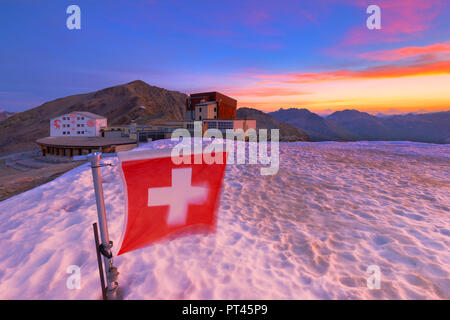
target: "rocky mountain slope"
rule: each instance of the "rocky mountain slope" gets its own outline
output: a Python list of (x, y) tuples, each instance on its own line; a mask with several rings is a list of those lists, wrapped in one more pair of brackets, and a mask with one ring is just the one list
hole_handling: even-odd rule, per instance
[(237, 118), (241, 118), (256, 119), (257, 129), (280, 129), (280, 141), (309, 141), (308, 135), (302, 130), (292, 125), (285, 123), (281, 122), (277, 120), (269, 114), (263, 112), (259, 110), (250, 108), (243, 107), (237, 110)]
[(337, 141), (357, 140), (357, 137), (324, 118), (306, 109), (299, 109), (295, 108), (285, 109), (282, 108), (277, 111), (269, 113), (272, 116), (279, 121), (292, 125), (305, 131), (312, 141), (338, 140)]
[(2, 110), (0, 110), (0, 121), (6, 120), (8, 118), (15, 114), (15, 112), (10, 112)]

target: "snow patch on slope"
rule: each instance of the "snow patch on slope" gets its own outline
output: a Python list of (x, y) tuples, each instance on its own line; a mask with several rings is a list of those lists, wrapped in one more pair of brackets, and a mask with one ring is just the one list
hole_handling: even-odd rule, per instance
[[(113, 259), (120, 270), (119, 283), (125, 299), (391, 299), (450, 298), (450, 196), (450, 147), (443, 145), (403, 142), (311, 143), (281, 143), (279, 173), (273, 176), (261, 176), (259, 165), (229, 165), (226, 172), (219, 213), (217, 234), (193, 235), (134, 251)], [(90, 167), (85, 164), (46, 184), (0, 203), (0, 299), (100, 299), (100, 293), (96, 257), (91, 225), (97, 218)], [(107, 213), (111, 239), (117, 244), (122, 232), (124, 200), (118, 166), (102, 168)], [(367, 266), (376, 264), (381, 267), (381, 290), (370, 290), (366, 288)], [(71, 265), (81, 266), (81, 290), (66, 289), (67, 269)], [(167, 141), (156, 141), (143, 146), (149, 149), (166, 148), (174, 143)], [(117, 164), (117, 159), (107, 159), (108, 163)]]

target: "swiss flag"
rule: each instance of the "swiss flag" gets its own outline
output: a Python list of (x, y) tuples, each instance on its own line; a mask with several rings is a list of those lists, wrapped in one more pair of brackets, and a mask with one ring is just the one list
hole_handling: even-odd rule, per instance
[[(124, 189), (126, 196), (126, 220), (120, 248), (118, 255), (143, 247), (165, 238), (179, 236), (187, 233), (211, 233), (216, 231), (216, 213), (218, 206), (220, 192), (226, 165), (226, 152), (216, 154), (223, 159), (222, 164), (215, 163), (211, 164), (194, 164), (194, 155), (187, 156), (191, 164), (175, 164), (169, 154), (161, 155), (154, 155), (150, 158), (125, 160), (120, 158)], [(143, 152), (134, 152), (138, 154)]]

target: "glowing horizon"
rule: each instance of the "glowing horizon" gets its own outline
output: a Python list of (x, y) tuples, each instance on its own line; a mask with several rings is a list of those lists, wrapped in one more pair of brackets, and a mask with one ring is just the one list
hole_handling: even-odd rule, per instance
[[(140, 79), (152, 85), (189, 94), (204, 91), (219, 91), (238, 100), (238, 105), (269, 111), (291, 107), (306, 108), (314, 112), (330, 112), (334, 110), (353, 109), (375, 113), (433, 112), (450, 109), (450, 7), (445, 0), (376, 0), (381, 10), (381, 30), (369, 30), (366, 25), (368, 2), (360, 0), (318, 0), (310, 3), (293, 0), (284, 0), (280, 3), (267, 0), (252, 2), (232, 0), (224, 2), (198, 1), (191, 3), (164, 1), (115, 2), (78, 0), (82, 15), (81, 30), (68, 30), (65, 23), (67, 4), (45, 0), (38, 6), (6, 0), (0, 18), (6, 27), (0, 30), (2, 45), (0, 69), (0, 108), (9, 111), (21, 111), (35, 107), (45, 102), (70, 95), (90, 92)], [(183, 21), (182, 25), (173, 21)]]
[[(344, 80), (326, 81), (303, 86), (305, 93), (294, 94), (294, 89), (283, 96), (267, 96), (262, 100), (259, 96), (251, 95), (232, 96), (238, 99), (238, 107), (253, 107), (266, 112), (278, 110), (280, 108), (305, 108), (313, 112), (323, 113), (348, 109), (352, 109), (372, 113), (385, 113), (390, 114), (416, 112), (433, 112), (450, 110), (449, 87), (450, 75), (440, 75), (412, 76), (407, 77), (363, 80)], [(268, 89), (269, 93), (274, 89)]]

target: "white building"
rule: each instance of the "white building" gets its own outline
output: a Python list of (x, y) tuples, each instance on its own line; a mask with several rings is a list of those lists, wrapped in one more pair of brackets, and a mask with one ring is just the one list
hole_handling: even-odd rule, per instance
[(50, 122), (50, 136), (86, 136), (100, 136), (100, 127), (107, 127), (107, 118), (94, 114), (90, 112), (80, 111), (75, 111), (70, 113), (59, 116), (51, 119)]

